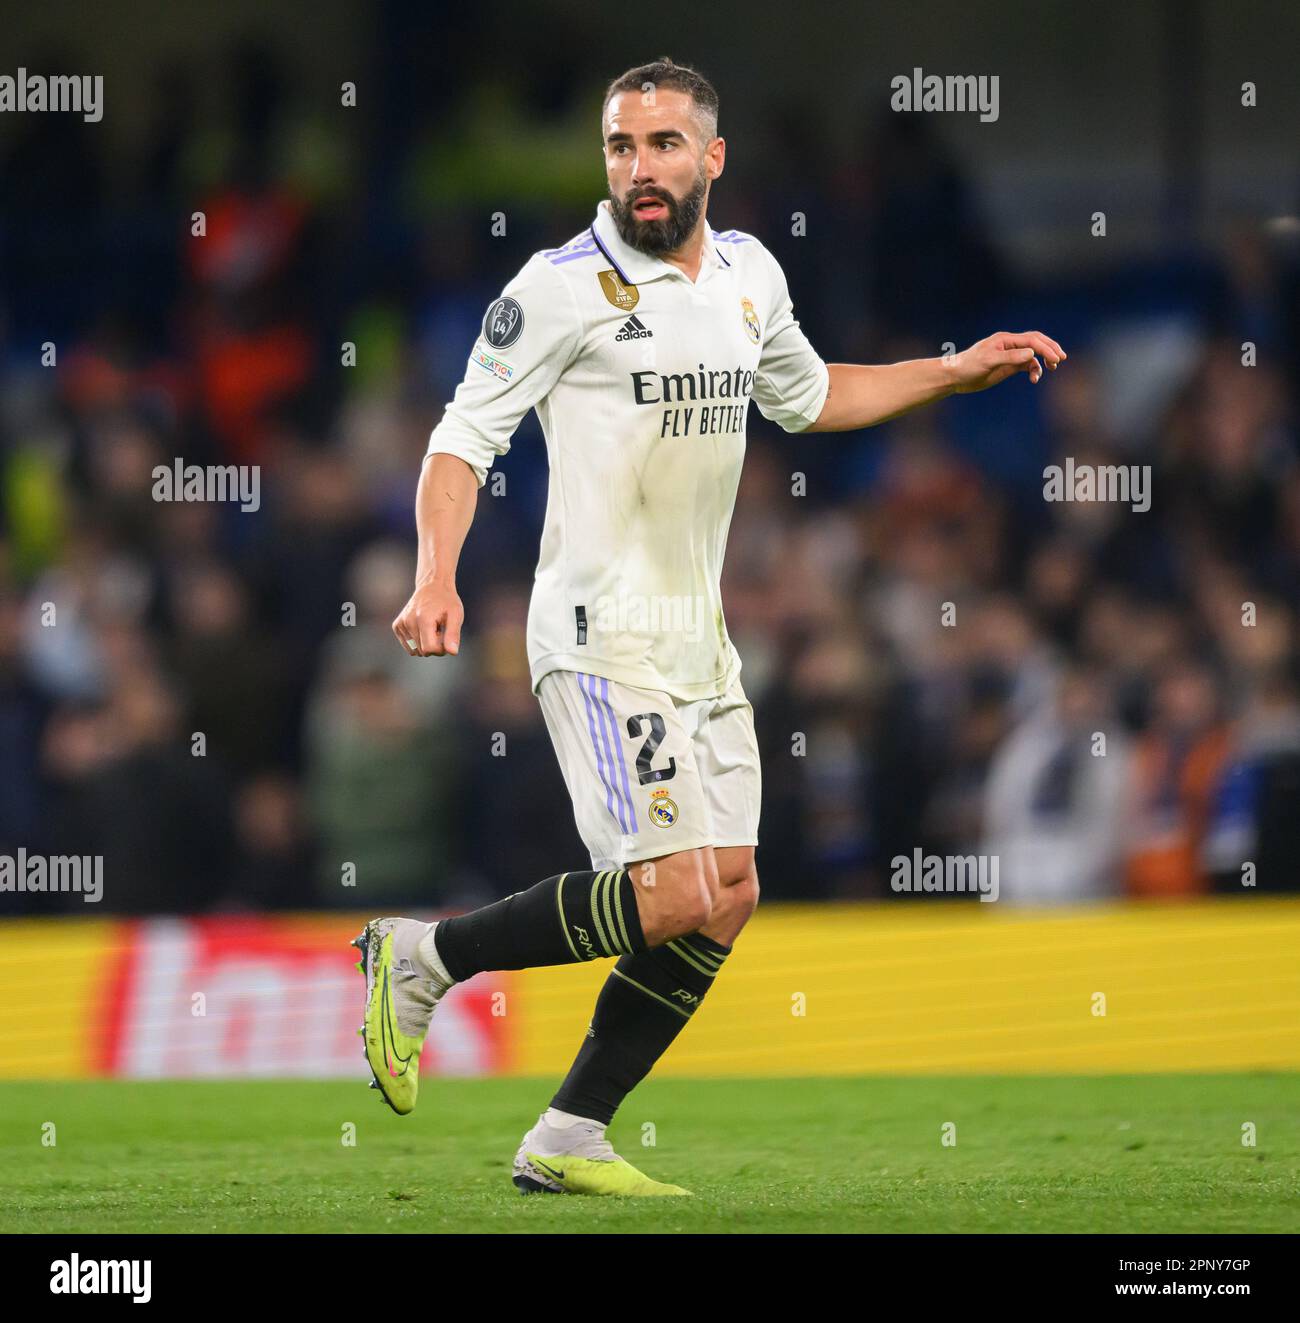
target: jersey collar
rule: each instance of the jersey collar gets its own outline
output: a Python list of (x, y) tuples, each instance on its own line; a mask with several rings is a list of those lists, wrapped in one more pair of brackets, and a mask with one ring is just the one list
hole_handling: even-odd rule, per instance
[[(609, 200), (602, 200), (598, 205), (596, 217), (592, 226), (592, 232), (598, 247), (611, 264), (621, 280), (627, 284), (643, 284), (666, 275), (688, 279), (680, 269), (658, 258), (641, 252), (629, 246), (621, 238), (611, 214)], [(702, 279), (706, 268), (730, 265), (717, 248), (706, 219), (700, 277), (695, 283)]]

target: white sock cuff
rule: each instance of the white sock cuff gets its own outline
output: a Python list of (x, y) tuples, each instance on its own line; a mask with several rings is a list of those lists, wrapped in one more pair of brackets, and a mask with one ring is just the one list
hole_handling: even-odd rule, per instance
[(433, 934), (438, 923), (434, 922), (429, 925), (426, 933), (422, 936), (417, 945), (418, 954), (434, 975), (449, 988), (456, 982), (450, 975), (438, 953)]
[(565, 1112), (550, 1106), (542, 1117), (546, 1123), (554, 1128), (566, 1128), (580, 1122), (596, 1126), (603, 1131), (605, 1128), (604, 1124), (592, 1118), (582, 1117)]

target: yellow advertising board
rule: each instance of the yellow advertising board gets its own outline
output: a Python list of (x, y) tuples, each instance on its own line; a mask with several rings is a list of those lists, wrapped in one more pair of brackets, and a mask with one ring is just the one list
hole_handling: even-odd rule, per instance
[[(701, 1008), (656, 1070), (678, 1076), (1053, 1074), (1300, 1069), (1300, 900), (1246, 897), (1197, 902), (1033, 911), (990, 904), (761, 905)], [(357, 1037), (363, 989), (348, 942), (361, 925), (359, 915), (127, 920), (34, 919), (0, 922), (0, 1078), (365, 1076)], [(451, 993), (440, 1009), (422, 1062), (427, 1074), (559, 1076), (568, 1069), (610, 964), (600, 963), (480, 976)]]

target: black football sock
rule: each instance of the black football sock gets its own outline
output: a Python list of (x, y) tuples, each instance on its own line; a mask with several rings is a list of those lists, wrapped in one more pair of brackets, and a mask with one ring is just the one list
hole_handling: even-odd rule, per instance
[(620, 959), (601, 990), (586, 1037), (569, 1072), (550, 1105), (558, 1110), (608, 1124), (623, 1099), (647, 1074), (684, 1027), (701, 1002), (731, 949), (697, 932)]
[(513, 970), (586, 961), (604, 957), (630, 956), (646, 949), (631, 875), (625, 870), (573, 872), (557, 875), (474, 912), (438, 922), (433, 932), (434, 945), (449, 974), (458, 982), (487, 970)]

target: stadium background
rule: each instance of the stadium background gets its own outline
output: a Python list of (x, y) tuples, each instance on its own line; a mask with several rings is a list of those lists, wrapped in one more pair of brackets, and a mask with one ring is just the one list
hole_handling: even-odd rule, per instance
[[(4, 70), (103, 73), (107, 113), (98, 125), (69, 116), (0, 115), (0, 852), (103, 855), (105, 899), (0, 894), (0, 1075), (358, 1075), (357, 988), (344, 945), (363, 917), (396, 909), (433, 914), (498, 897), (586, 858), (527, 678), (522, 629), (545, 492), (545, 452), (531, 416), (502, 464), (507, 493), (481, 499), (460, 572), (467, 640), (459, 660), (412, 663), (388, 632), (413, 569), (412, 495), (427, 433), (456, 385), (485, 304), (531, 253), (583, 229), (603, 188), (596, 115), (609, 76), (665, 52), (715, 79), (730, 153), (709, 220), (756, 233), (784, 263), (800, 321), (828, 361), (882, 361), (936, 353), (999, 328), (1043, 327), (1071, 352), (1067, 372), (948, 403), (867, 433), (788, 438), (754, 412), (723, 593), (764, 749), (763, 905), (704, 1011), (661, 1066), (670, 1075), (1296, 1069), (1300, 695), (1297, 685), (1300, 92), (1293, 74), (1300, 10), (1172, 2), (1053, 8), (1030, 5), (824, 6), (777, 25), (677, 2), (643, 10), (546, 5), (4, 6)], [(552, 1074), (568, 1065), (604, 968), (485, 975), (455, 993), (436, 1023), (427, 1065), (451, 1073)], [(914, 850), (1000, 854), (999, 904), (892, 896), (887, 861)], [(1042, 468), (1063, 459), (1152, 465), (1152, 509), (1044, 503)], [(890, 112), (889, 79), (914, 69), (1000, 75), (1000, 119)], [(151, 468), (175, 460), (261, 465), (261, 510), (151, 501)], [(958, 628), (939, 627), (942, 601), (957, 604)]]

